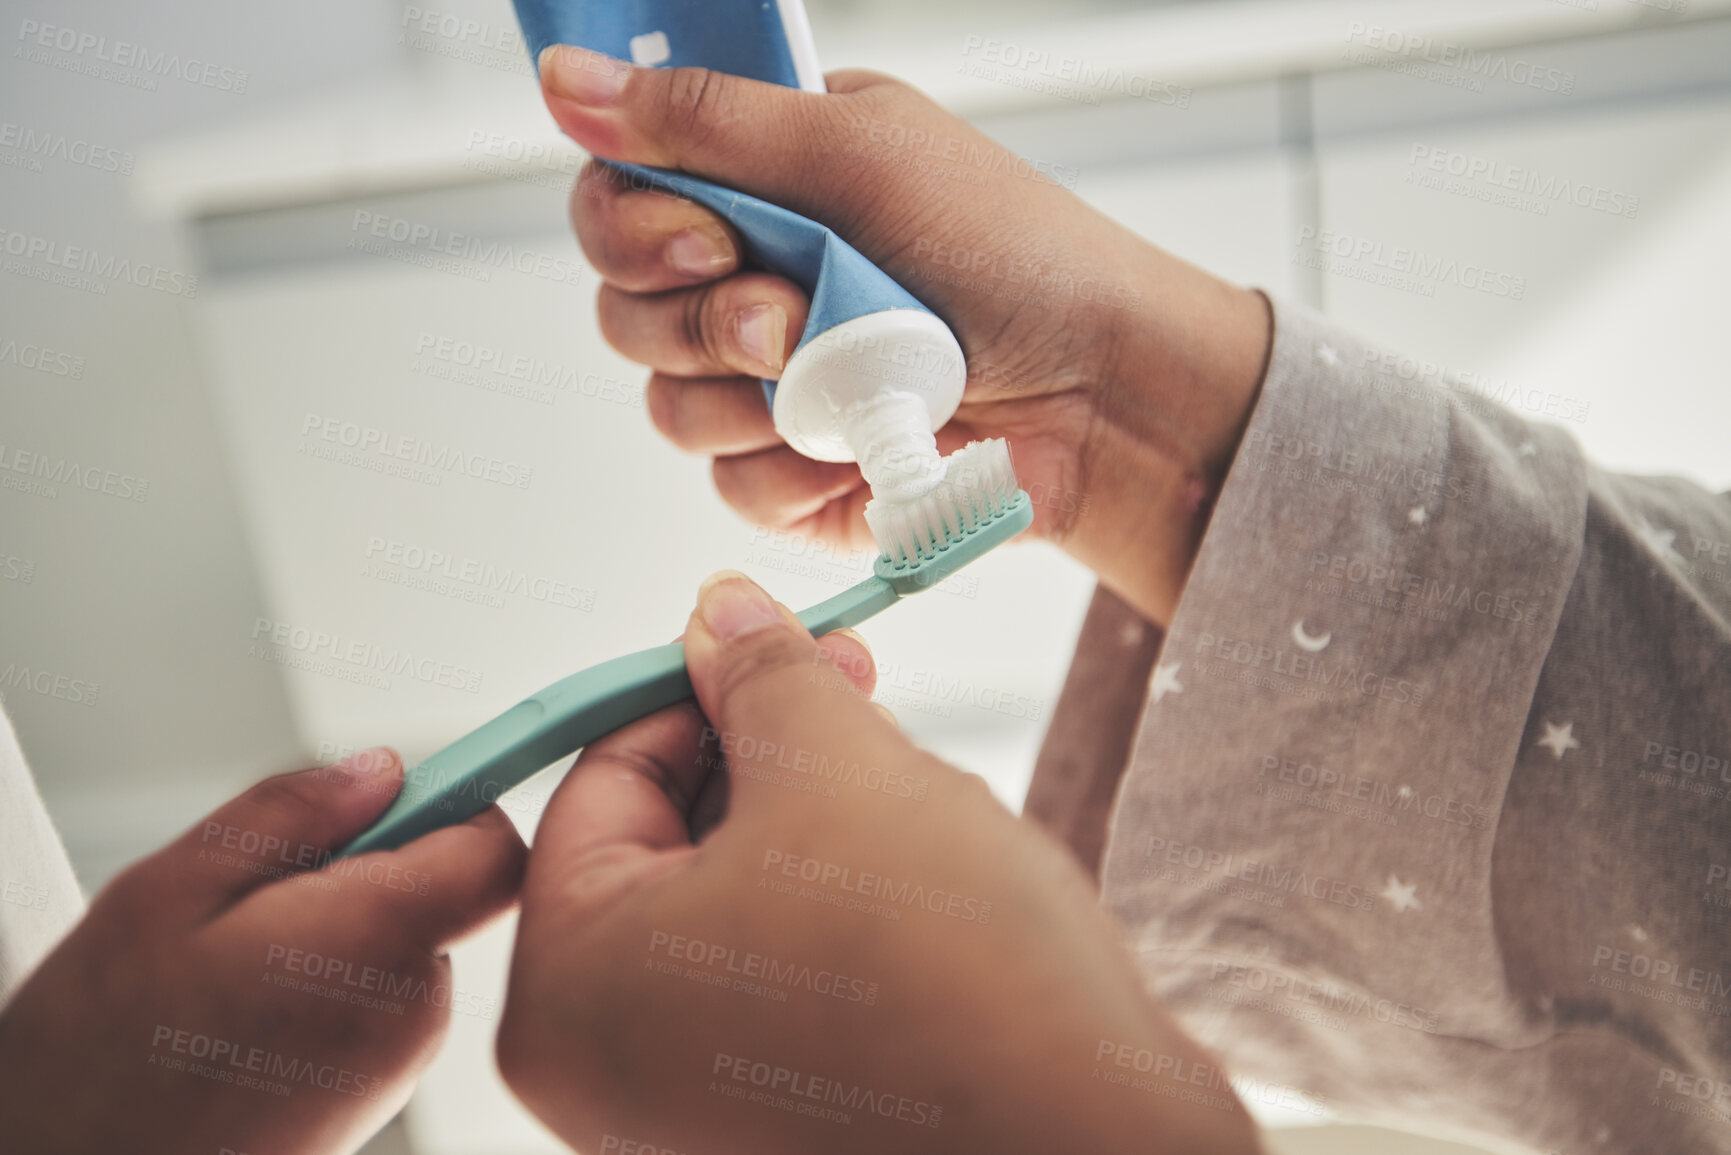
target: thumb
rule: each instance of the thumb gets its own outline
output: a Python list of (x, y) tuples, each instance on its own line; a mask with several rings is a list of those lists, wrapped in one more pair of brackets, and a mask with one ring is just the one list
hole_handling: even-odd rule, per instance
[(563, 131), (592, 154), (605, 159), (681, 170), (801, 212), (820, 202), (812, 183), (848, 184), (845, 166), (823, 163), (819, 154), (850, 138), (866, 113), (843, 93), (873, 90), (913, 92), (898, 82), (870, 73), (834, 74), (830, 93), (814, 93), (701, 68), (643, 68), (572, 45), (551, 45), (542, 52), (538, 64), (546, 104)]
[(725, 572), (712, 576), (702, 588), (684, 640), (688, 670), (695, 692), (729, 765), (730, 795), (735, 809), (772, 785), (843, 765), (873, 766), (905, 761), (910, 746), (900, 732), (860, 691), (852, 670), (840, 667), (839, 662), (871, 660), (850, 649), (841, 657), (822, 650), (796, 617), (743, 574)]

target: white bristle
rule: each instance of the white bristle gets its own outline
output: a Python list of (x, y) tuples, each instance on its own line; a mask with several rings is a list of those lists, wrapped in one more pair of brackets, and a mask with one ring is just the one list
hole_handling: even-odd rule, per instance
[(944, 479), (934, 488), (916, 499), (900, 501), (876, 497), (866, 505), (865, 516), (880, 553), (896, 564), (905, 564), (928, 557), (1002, 512), (1018, 489), (1007, 445), (1002, 438), (969, 444), (946, 459)]

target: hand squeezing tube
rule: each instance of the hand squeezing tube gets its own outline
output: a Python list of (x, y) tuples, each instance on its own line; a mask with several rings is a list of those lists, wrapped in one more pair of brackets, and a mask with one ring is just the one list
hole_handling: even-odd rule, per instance
[[(690, 175), (642, 166), (614, 163), (633, 185), (669, 192), (700, 204), (726, 219), (744, 239), (749, 260), (796, 283), (812, 299), (808, 321), (778, 383), (763, 382), (778, 434), (798, 451), (820, 461), (857, 462), (878, 500), (911, 501), (934, 489), (946, 474), (932, 434), (951, 418), (961, 398), (967, 370), (961, 346), (943, 321), (827, 227), (785, 209)], [(824, 91), (800, 0), (516, 0), (517, 13), (534, 56), (551, 44), (572, 44), (641, 65), (698, 66), (818, 92)]]

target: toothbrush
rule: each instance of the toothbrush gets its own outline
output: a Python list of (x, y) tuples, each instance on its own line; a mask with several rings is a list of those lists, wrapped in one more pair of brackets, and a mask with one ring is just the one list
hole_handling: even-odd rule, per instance
[[(467, 820), (538, 771), (620, 727), (693, 695), (681, 643), (672, 643), (605, 662), (550, 685), (423, 761), (407, 774), (403, 790), (380, 820), (334, 857), (394, 849), (430, 831)], [(974, 442), (948, 459), (947, 478), (918, 501), (868, 508), (867, 517), (881, 553), (870, 578), (796, 615), (814, 636), (863, 622), (901, 599), (937, 584), (971, 561), (1025, 529), (1033, 519), (1030, 497), (1017, 486), (1005, 441)]]
[[(942, 320), (828, 228), (785, 209), (683, 173), (609, 161), (631, 181), (698, 202), (732, 222), (755, 261), (797, 282), (811, 299), (808, 323), (778, 382), (763, 382), (777, 432), (798, 451), (817, 460), (858, 463), (874, 494), (864, 513), (881, 555), (871, 578), (797, 615), (814, 636), (860, 623), (907, 595), (929, 587), (1032, 523), (1032, 501), (1017, 485), (1005, 441), (976, 442), (946, 459), (938, 453), (934, 434), (958, 407), (967, 374), (962, 348)], [(541, 769), (617, 728), (693, 694), (680, 643), (617, 658), (554, 683), (418, 765), (387, 813), (338, 857), (392, 848), (439, 827), (462, 822)], [(514, 0), (532, 58), (552, 43), (574, 44), (645, 66), (699, 65), (822, 93), (824, 87), (801, 0)]]

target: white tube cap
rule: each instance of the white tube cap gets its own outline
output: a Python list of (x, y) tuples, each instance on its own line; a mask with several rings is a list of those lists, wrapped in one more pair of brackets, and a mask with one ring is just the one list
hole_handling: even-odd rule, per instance
[(846, 462), (857, 460), (855, 447), (865, 439), (857, 426), (868, 414), (884, 412), (881, 400), (890, 394), (907, 394), (923, 403), (926, 421), (922, 433), (926, 441), (952, 417), (961, 399), (966, 377), (965, 356), (950, 329), (932, 313), (910, 307), (867, 314), (836, 326), (803, 344), (790, 359), (778, 383), (772, 406), (777, 433), (802, 455), (821, 461)]

